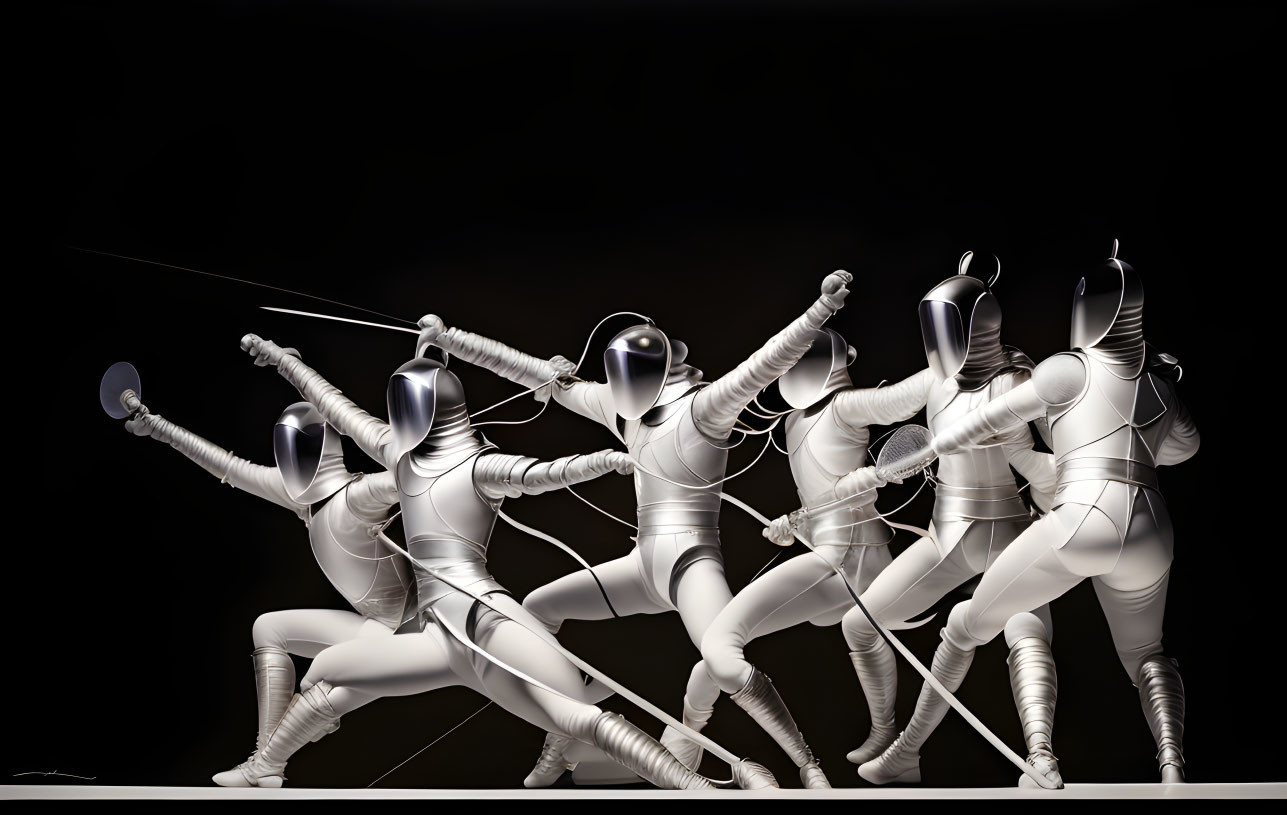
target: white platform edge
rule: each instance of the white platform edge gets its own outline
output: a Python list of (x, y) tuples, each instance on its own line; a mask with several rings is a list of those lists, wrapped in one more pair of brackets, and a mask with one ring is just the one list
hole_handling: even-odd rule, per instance
[(898, 787), (815, 790), (792, 789), (759, 791), (722, 790), (704, 791), (624, 790), (589, 788), (533, 790), (521, 789), (480, 790), (470, 789), (324, 789), (313, 788), (247, 789), (208, 787), (109, 786), (83, 785), (0, 785), (0, 800), (320, 800), (324, 799), (367, 800), (421, 799), (426, 800), (493, 799), (531, 800), (552, 799), (618, 799), (719, 798), (828, 799), (847, 800), (1038, 799), (1060, 800), (1083, 799), (1287, 799), (1287, 783), (1239, 783), (1235, 784), (1074, 784), (1055, 792), (1015, 788), (944, 788)]

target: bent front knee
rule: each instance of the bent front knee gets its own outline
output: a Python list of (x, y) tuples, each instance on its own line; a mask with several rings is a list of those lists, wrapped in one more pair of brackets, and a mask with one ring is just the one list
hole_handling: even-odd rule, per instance
[(557, 611), (551, 600), (552, 593), (537, 589), (529, 594), (522, 602), (523, 608), (527, 611), (548, 631), (553, 634), (557, 634), (560, 629), (564, 619)]
[(850, 651), (865, 651), (875, 646), (880, 637), (878, 632), (861, 609), (854, 607), (847, 612), (842, 620), (842, 631)]
[(256, 619), (252, 627), (252, 640), (255, 648), (273, 647), (287, 650), (287, 637), (278, 622), (280, 616), (278, 612), (270, 612), (261, 615)]
[(724, 632), (709, 632), (702, 638), (701, 651), (706, 671), (722, 692), (732, 694), (740, 690), (745, 686), (753, 671), (753, 667), (746, 661), (741, 644)]
[(995, 631), (985, 635), (975, 630), (977, 624), (971, 620), (970, 609), (970, 600), (957, 604), (951, 611), (942, 634), (943, 639), (958, 649), (967, 651), (975, 649), (987, 643), (999, 632)]

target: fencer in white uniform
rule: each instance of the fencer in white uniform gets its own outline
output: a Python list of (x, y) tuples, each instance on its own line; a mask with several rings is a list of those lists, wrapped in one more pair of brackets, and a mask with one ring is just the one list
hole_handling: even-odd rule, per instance
[[(748, 661), (743, 650), (751, 640), (806, 622), (821, 626), (835, 625), (854, 604), (848, 586), (859, 592), (892, 561), (888, 546), (894, 533), (875, 508), (879, 482), (872, 467), (865, 467), (871, 425), (904, 421), (920, 410), (932, 374), (927, 370), (897, 384), (876, 388), (854, 388), (847, 370), (855, 352), (835, 330), (820, 329), (807, 353), (779, 380), (780, 393), (793, 410), (785, 415), (785, 445), (801, 504), (800, 510), (775, 520), (764, 534), (779, 545), (790, 546), (798, 530), (814, 548), (773, 568), (742, 589), (712, 622), (702, 640), (702, 658), (719, 688), (745, 709), (796, 762), (806, 788), (827, 787), (827, 781), (803, 736), (768, 676)], [(873, 722), (874, 757), (885, 747), (881, 734), (893, 728), (893, 688), (870, 682), (892, 670), (895, 655), (882, 640), (850, 657), (866, 691)], [(687, 699), (683, 716), (689, 726), (700, 730), (710, 719), (719, 691), (705, 698)], [(696, 766), (702, 749), (687, 739), (668, 745), (689, 766)]]
[[(908, 457), (913, 466), (988, 445), (1034, 420), (1048, 420), (1057, 470), (1057, 487), (1050, 512), (1022, 533), (984, 574), (971, 599), (953, 607), (933, 661), (932, 673), (952, 692), (961, 684), (976, 649), (998, 635), (1016, 614), (1052, 601), (1089, 577), (1108, 621), (1119, 659), (1140, 694), (1142, 707), (1158, 748), (1157, 757), (1163, 783), (1183, 781), (1184, 690), (1175, 662), (1162, 654), (1162, 626), (1173, 547), (1173, 528), (1159, 488), (1157, 467), (1184, 462), (1198, 451), (1199, 434), (1177, 391), (1177, 360), (1146, 345), (1142, 331), (1143, 285), (1132, 267), (1116, 258), (1116, 244), (1112, 258), (1084, 275), (1075, 291), (1070, 352), (1056, 354), (1037, 366), (1031, 379), (935, 431), (930, 448)], [(1055, 688), (1040, 671), (1018, 676), (1016, 697), (1052, 713)], [(871, 764), (887, 777), (910, 765), (908, 753), (897, 743)], [(889, 469), (906, 472), (905, 463), (894, 462)], [(938, 696), (926, 686), (921, 699)]]
[[(579, 668), (551, 644), (538, 621), (500, 586), (487, 569), (486, 554), (491, 532), (503, 498), (544, 492), (613, 472), (632, 473), (634, 464), (622, 452), (604, 451), (546, 462), (499, 453), (472, 427), (461, 382), (440, 361), (419, 357), (399, 368), (389, 380), (387, 424), (366, 413), (301, 361), (274, 344), (248, 334), (242, 345), (262, 365), (272, 365), (319, 409), (328, 421), (396, 475), (408, 553), (413, 562), (423, 631), (378, 639), (354, 640), (329, 648), (315, 659), (296, 696), (264, 748), (237, 769), (247, 785), (280, 786), (286, 762), (301, 746), (326, 734), (343, 715), (379, 697), (418, 693), (457, 684), (473, 688), (509, 711), (543, 729), (596, 747), (652, 784), (670, 789), (709, 788), (713, 782), (681, 765), (665, 748), (622, 718), (583, 701), (584, 685)], [(745, 786), (772, 786), (771, 776), (761, 767), (745, 760), (733, 767), (735, 781)]]
[[(709, 624), (732, 597), (726, 581), (719, 538), (720, 490), (739, 414), (763, 388), (789, 369), (809, 347), (816, 330), (842, 306), (852, 275), (837, 271), (823, 280), (821, 296), (799, 317), (729, 373), (710, 383), (703, 381), (702, 372), (684, 363), (688, 348), (651, 324), (636, 325), (615, 335), (604, 354), (607, 384), (584, 381), (570, 375), (576, 367), (560, 356), (547, 361), (523, 353), (500, 342), (447, 326), (433, 314), (421, 320), (422, 340), (528, 388), (551, 387), (554, 401), (610, 429), (638, 464), (635, 474), (638, 514), (637, 545), (629, 555), (594, 566), (593, 573), (575, 572), (534, 591), (524, 601), (524, 607), (553, 633), (568, 619), (598, 620), (613, 617), (678, 611), (693, 643), (699, 646)], [(526, 785), (549, 786), (570, 764), (565, 759), (566, 738), (551, 733)], [(693, 702), (718, 692), (700, 660), (689, 675), (686, 709), (697, 709)], [(662, 741), (671, 745), (677, 732), (668, 730)], [(745, 693), (748, 700), (762, 690), (758, 685)], [(606, 603), (600, 585), (612, 603)]]
[[(1034, 441), (1027, 425), (1018, 425), (983, 449), (965, 450), (941, 460), (935, 480), (935, 497), (929, 535), (918, 539), (869, 585), (860, 598), (870, 614), (885, 627), (897, 627), (928, 609), (949, 592), (990, 568), (1004, 549), (1031, 523), (1030, 512), (1022, 499), (1012, 468), (1028, 480), (1034, 505), (1047, 509), (1054, 489), (1055, 476), (1052, 456), (1033, 450)], [(958, 273), (932, 288), (918, 306), (929, 370), (919, 399), (925, 404), (929, 428), (938, 429), (1030, 379), (1032, 363), (1024, 354), (1001, 343), (1002, 310), (988, 283), (967, 273), (974, 255), (966, 252), (958, 266)], [(946, 713), (947, 703), (937, 696), (923, 698), (898, 741), (904, 758), (894, 776), (869, 762), (894, 741), (893, 709), (863, 745), (848, 756), (864, 778), (875, 783), (919, 781), (919, 746)], [(1021, 609), (1007, 624), (1011, 674), (1040, 672), (1051, 684), (1055, 681), (1049, 643), (1052, 633), (1048, 609)], [(1016, 697), (1032, 759), (1051, 769), (1055, 758), (1050, 750), (1052, 710)], [(850, 648), (860, 654), (884, 642), (866, 615), (854, 605), (843, 618), (843, 629)], [(890, 659), (864, 677), (863, 688), (869, 699), (876, 687), (893, 700), (898, 676)]]
[(346, 640), (390, 637), (403, 622), (414, 623), (415, 604), (409, 565), (378, 542), (377, 534), (399, 497), (392, 473), (356, 474), (346, 471), (339, 435), (307, 401), (289, 405), (273, 429), (274, 467), (254, 464), (149, 411), (131, 387), (118, 395), (131, 417), (124, 425), (130, 432), (166, 443), (225, 483), (295, 512), (307, 526), (312, 552), (324, 575), (354, 609), (288, 609), (261, 614), (252, 626), (253, 663), (258, 703), (257, 750), (261, 750), (281, 719), (295, 691), (296, 673), (291, 654), (312, 659), (329, 647)]

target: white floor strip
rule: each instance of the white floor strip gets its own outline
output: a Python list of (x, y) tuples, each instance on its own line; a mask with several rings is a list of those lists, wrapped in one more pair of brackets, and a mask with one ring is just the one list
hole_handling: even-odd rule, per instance
[(795, 789), (747, 792), (735, 790), (695, 791), (631, 790), (592, 788), (541, 790), (511, 789), (500, 790), (444, 789), (324, 789), (294, 788), (270, 789), (233, 789), (214, 787), (172, 787), (65, 785), (0, 785), (0, 800), (208, 800), (427, 799), (539, 799), (708, 798), (875, 799), (898, 800), (1035, 798), (1056, 799), (1287, 799), (1287, 783), (1246, 783), (1242, 784), (1118, 784), (1114, 785), (1074, 784), (1056, 792), (1014, 788), (940, 788), (906, 787), (854, 788), (810, 791)]

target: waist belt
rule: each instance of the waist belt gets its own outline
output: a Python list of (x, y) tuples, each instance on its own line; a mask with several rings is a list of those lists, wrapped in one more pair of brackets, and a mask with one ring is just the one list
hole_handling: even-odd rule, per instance
[(936, 488), (932, 517), (941, 524), (951, 521), (998, 521), (1028, 518), (1028, 510), (1019, 495), (1016, 487), (1013, 483), (1005, 485), (976, 487), (965, 487), (939, 483)]
[(676, 534), (711, 535), (718, 536), (719, 526), (675, 524), (652, 524), (639, 526), (637, 537), (659, 536)]
[(435, 539), (425, 538), (410, 540), (407, 545), (407, 551), (415, 560), (481, 560), (485, 562), (486, 558), (485, 549), (477, 545), (458, 539)]
[(718, 507), (711, 509), (700, 509), (678, 506), (657, 506), (655, 507), (641, 507), (638, 512), (638, 525), (641, 532), (646, 529), (654, 530), (665, 529), (669, 531), (679, 531), (687, 529), (718, 529), (720, 512)]
[(1072, 459), (1058, 464), (1056, 470), (1058, 484), (1080, 481), (1117, 481), (1158, 490), (1157, 472), (1154, 467), (1135, 461), (1111, 458), (1092, 458)]
[(1017, 488), (1014, 483), (1004, 485), (973, 487), (958, 486), (939, 482), (935, 489), (936, 495), (973, 500), (986, 501), (1002, 501), (1019, 497)]

